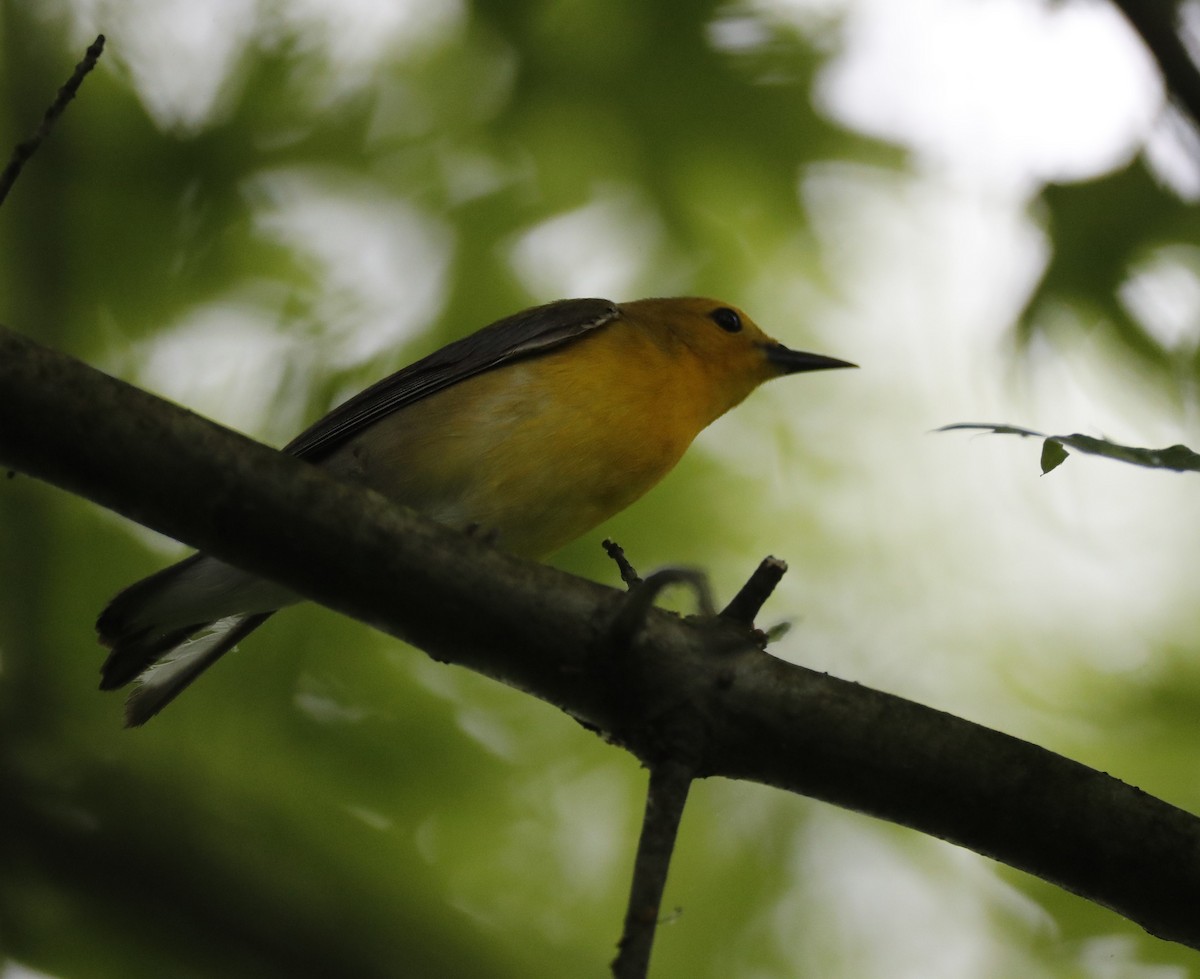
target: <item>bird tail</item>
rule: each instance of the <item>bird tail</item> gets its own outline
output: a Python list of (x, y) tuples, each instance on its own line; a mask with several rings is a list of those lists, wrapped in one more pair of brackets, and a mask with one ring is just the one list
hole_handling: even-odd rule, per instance
[(156, 714), (226, 652), (269, 618), (275, 609), (296, 599), (284, 590), (203, 555), (195, 555), (129, 586), (114, 598), (100, 615), (95, 626), (101, 643), (111, 650), (101, 669), (101, 690), (110, 690), (138, 682), (126, 703), (126, 726), (140, 726)]

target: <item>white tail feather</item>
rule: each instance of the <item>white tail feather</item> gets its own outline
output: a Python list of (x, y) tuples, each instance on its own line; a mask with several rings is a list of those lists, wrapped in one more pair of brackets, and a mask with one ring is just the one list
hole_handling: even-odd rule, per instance
[(188, 676), (210, 651), (224, 640), (240, 621), (243, 616), (230, 616), (212, 623), (205, 631), (183, 642), (172, 651), (148, 667), (137, 679), (138, 689), (172, 687), (182, 678)]
[(168, 704), (198, 676), (243, 637), (263, 622), (270, 614), (234, 615), (218, 620), (207, 627), (203, 633), (182, 643), (164, 657), (145, 670), (137, 679), (137, 685), (126, 702), (126, 725), (131, 726), (141, 725)]

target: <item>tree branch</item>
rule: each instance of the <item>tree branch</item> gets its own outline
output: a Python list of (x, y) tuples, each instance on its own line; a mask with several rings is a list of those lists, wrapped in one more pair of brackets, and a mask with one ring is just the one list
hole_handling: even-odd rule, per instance
[(222, 428), (0, 327), (0, 464), (54, 483), (412, 643), (440, 660), (461, 664), (546, 700), (612, 737), (648, 763), (657, 761), (653, 719), (685, 710), (704, 739), (697, 746), (696, 773), (761, 782), (906, 825), (1026, 870), (1125, 915), (1158, 936), (1200, 949), (1200, 820), (1113, 778), (1014, 738), (914, 703), (782, 662), (762, 651), (747, 625), (718, 616), (682, 618), (650, 607), (624, 655), (614, 655), (607, 634), (625, 594), (541, 565), (524, 562), (391, 505), (381, 497)]
[(694, 774), (690, 766), (672, 758), (651, 767), (645, 810), (622, 936), (618, 944), (618, 954), (611, 966), (613, 979), (642, 979), (647, 975), (653, 943), (661, 912), (661, 901), (679, 826)]

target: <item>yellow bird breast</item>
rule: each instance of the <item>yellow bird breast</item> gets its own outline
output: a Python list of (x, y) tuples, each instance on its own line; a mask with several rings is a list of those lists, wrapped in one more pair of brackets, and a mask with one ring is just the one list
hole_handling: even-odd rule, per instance
[[(631, 361), (629, 329), (618, 323), (612, 331), (475, 376), (387, 416), (335, 452), (324, 464), (344, 477), (362, 483), (438, 521), (460, 529), (472, 525), (497, 534), (497, 545), (526, 556), (542, 556), (587, 532), (643, 495), (674, 466), (698, 432), (710, 420), (683, 406), (697, 403), (678, 388), (688, 375), (676, 369), (664, 374)], [(578, 356), (581, 345), (589, 346), (586, 359)]]

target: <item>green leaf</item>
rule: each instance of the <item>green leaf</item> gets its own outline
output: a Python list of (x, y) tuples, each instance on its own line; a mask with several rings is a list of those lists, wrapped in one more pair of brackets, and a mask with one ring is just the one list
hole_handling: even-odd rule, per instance
[(1059, 466), (1066, 460), (1068, 453), (1061, 443), (1051, 438), (1047, 438), (1043, 444), (1040, 462), (1043, 475), (1048, 473)]

